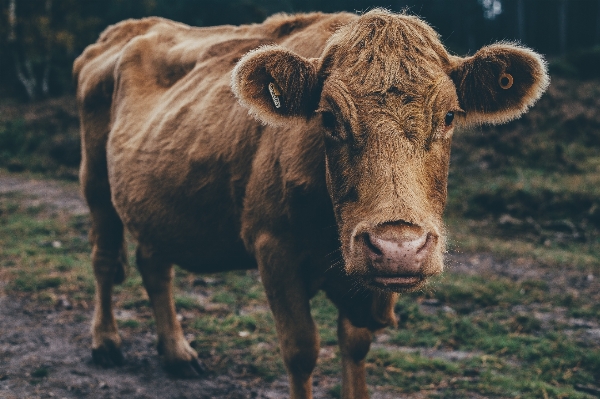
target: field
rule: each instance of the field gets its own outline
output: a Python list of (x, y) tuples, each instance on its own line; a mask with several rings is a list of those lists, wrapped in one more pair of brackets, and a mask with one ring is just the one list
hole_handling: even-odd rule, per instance
[[(446, 273), (420, 292), (402, 296), (396, 306), (399, 328), (385, 330), (376, 338), (367, 361), (368, 379), (373, 398), (600, 398), (600, 155), (600, 82), (555, 78), (548, 94), (523, 120), (500, 127), (458, 132), (455, 137), (446, 217), (450, 245)], [(152, 313), (137, 270), (131, 266), (125, 283), (116, 289), (115, 304), (127, 361), (120, 369), (99, 369), (91, 363), (89, 327), (94, 291), (87, 238), (89, 220), (73, 180), (77, 158), (76, 120), (71, 98), (21, 109), (9, 103), (0, 109), (0, 163), (6, 170), (0, 174), (0, 398), (48, 397), (149, 398), (286, 398), (286, 380), (277, 345), (273, 322), (256, 272), (240, 272), (199, 276), (176, 270), (176, 302), (182, 325), (210, 372), (200, 380), (173, 380), (162, 370), (156, 348)], [(336, 344), (336, 311), (323, 295), (313, 298), (313, 314), (319, 325), (322, 347), (315, 378), (315, 398), (339, 398), (339, 356)], [(131, 265), (134, 246), (130, 244)]]

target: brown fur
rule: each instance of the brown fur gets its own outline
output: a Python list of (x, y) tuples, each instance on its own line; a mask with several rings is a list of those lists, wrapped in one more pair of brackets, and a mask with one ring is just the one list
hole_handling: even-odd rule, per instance
[[(417, 288), (443, 269), (444, 230), (441, 218), (445, 202), (451, 137), (455, 123), (446, 124), (449, 110), (463, 123), (497, 123), (519, 116), (541, 95), (548, 83), (543, 59), (529, 50), (507, 44), (488, 46), (467, 59), (448, 55), (434, 30), (418, 18), (377, 9), (361, 16), (350, 14), (278, 14), (258, 25), (194, 28), (158, 18), (122, 22), (109, 28), (74, 63), (82, 125), (83, 158), (80, 178), (92, 215), (92, 259), (97, 282), (96, 311), (92, 328), (94, 360), (103, 364), (120, 363), (120, 341), (111, 307), (112, 286), (124, 276), (123, 227), (127, 228), (138, 242), (137, 262), (154, 309), (161, 351), (169, 368), (177, 374), (191, 375), (202, 371), (195, 352), (187, 343), (176, 317), (171, 291), (172, 263), (199, 273), (258, 267), (276, 323), (284, 360), (289, 374), (291, 398), (311, 398), (311, 376), (318, 354), (318, 339), (308, 300), (322, 288), (339, 309), (338, 334), (343, 362), (343, 398), (367, 398), (364, 363), (373, 331), (395, 323), (393, 306), (398, 292)], [(498, 87), (498, 74), (512, 73), (515, 87), (507, 90)], [(273, 82), (279, 91), (281, 107), (275, 108), (268, 86)]]

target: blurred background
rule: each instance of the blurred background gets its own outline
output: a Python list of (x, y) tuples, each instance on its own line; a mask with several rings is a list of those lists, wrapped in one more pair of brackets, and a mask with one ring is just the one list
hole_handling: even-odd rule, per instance
[[(29, 100), (69, 93), (72, 89), (70, 71), (73, 59), (89, 44), (95, 41), (99, 34), (106, 26), (127, 18), (137, 18), (154, 15), (168, 18), (196, 26), (260, 22), (275, 12), (344, 11), (365, 11), (375, 7), (383, 7), (396, 11), (407, 10), (426, 19), (440, 34), (445, 45), (452, 51), (461, 55), (472, 53), (480, 47), (497, 40), (517, 40), (551, 57), (600, 45), (600, 0), (397, 0), (200, 0), (0, 0), (0, 96)], [(600, 73), (600, 63), (577, 65), (583, 74)]]

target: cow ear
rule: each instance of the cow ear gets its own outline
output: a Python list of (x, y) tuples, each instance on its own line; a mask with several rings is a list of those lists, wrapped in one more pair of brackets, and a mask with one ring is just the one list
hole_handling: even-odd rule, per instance
[(309, 60), (278, 46), (265, 46), (252, 51), (241, 58), (232, 72), (231, 85), (233, 91), (241, 104), (249, 109), (249, 113), (265, 124), (280, 125), (290, 122), (291, 118), (309, 118), (317, 108), (320, 92), (317, 86), (317, 78), (316, 59)]
[(487, 123), (496, 124), (503, 123), (518, 117), (537, 101), (549, 85), (549, 80), (546, 63), (542, 56), (526, 48), (511, 44), (499, 43), (481, 48), (474, 56), (458, 60), (449, 75), (455, 83), (461, 108), (466, 112), (465, 124), (476, 124)]

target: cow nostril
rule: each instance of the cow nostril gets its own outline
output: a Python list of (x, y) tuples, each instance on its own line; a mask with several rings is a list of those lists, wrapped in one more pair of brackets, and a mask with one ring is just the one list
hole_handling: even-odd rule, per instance
[(365, 245), (368, 249), (369, 250), (376, 255), (379, 256), (383, 255), (383, 251), (379, 248), (372, 242), (368, 233), (363, 234), (363, 238)]
[(427, 236), (425, 241), (421, 247), (417, 249), (416, 253), (419, 254), (425, 253), (432, 249), (432, 247), (436, 244), (437, 240), (437, 236), (436, 236), (431, 233), (427, 233)]

